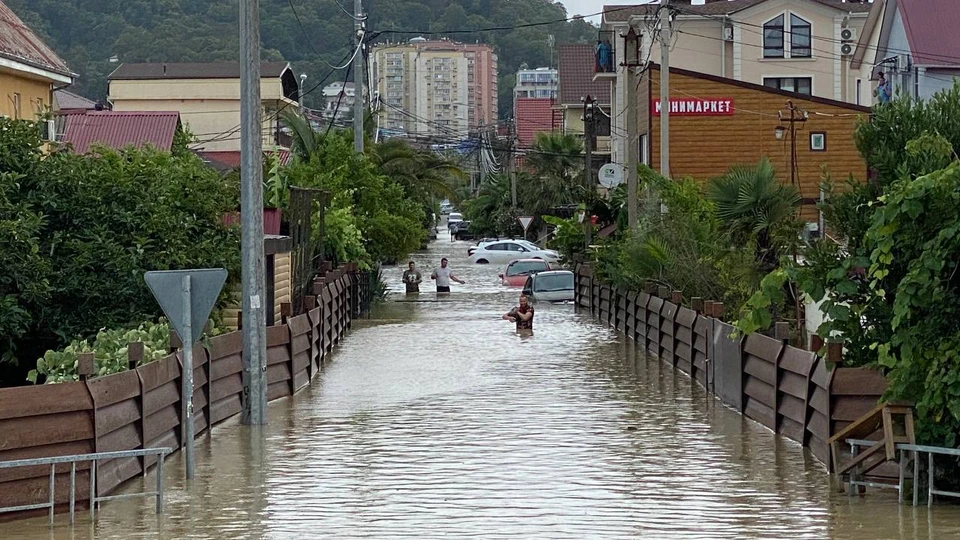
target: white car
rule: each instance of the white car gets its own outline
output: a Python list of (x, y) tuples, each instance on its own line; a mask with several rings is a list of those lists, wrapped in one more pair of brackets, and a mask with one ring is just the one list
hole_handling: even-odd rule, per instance
[[(476, 250), (483, 246), (499, 242), (507, 241), (508, 239), (485, 239), (478, 242), (476, 246), (471, 246), (468, 250), (468, 256), (472, 255)], [(525, 240), (517, 240), (509, 239), (511, 241), (519, 243), (532, 251), (537, 251), (543, 249), (532, 242)]]
[(493, 242), (479, 246), (468, 259), (471, 263), (485, 264), (489, 263), (504, 264), (517, 259), (541, 259), (550, 263), (557, 263), (561, 257), (557, 251), (542, 249), (526, 241), (512, 240), (503, 241)]
[(462, 222), (463, 218), (462, 214), (457, 212), (453, 212), (448, 215), (447, 223), (448, 229), (455, 223)]

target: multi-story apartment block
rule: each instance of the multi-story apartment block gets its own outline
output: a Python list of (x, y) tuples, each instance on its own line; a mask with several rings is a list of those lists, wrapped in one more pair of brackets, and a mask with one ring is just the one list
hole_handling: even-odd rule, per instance
[(555, 69), (544, 67), (533, 69), (524, 69), (521, 65), (521, 69), (516, 73), (516, 83), (514, 89), (514, 99), (521, 98), (526, 98), (549, 99), (556, 98), (559, 84), (558, 71)]
[(379, 45), (372, 56), (372, 69), (379, 100), (380, 127), (385, 130), (416, 135), (431, 135), (454, 139), (465, 138), (470, 131), (495, 123), (497, 116), (497, 58), (490, 46), (479, 44), (464, 44), (448, 41), (431, 41), (418, 37), (406, 43)]

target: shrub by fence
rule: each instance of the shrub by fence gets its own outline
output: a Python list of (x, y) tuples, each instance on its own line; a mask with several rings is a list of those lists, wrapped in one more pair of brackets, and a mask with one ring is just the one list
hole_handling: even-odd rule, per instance
[[(132, 370), (79, 382), (0, 389), (0, 461), (156, 447), (180, 448), (185, 426), (181, 387), (182, 358), (178, 352)], [(293, 395), (307, 385), (320, 372), (327, 355), (349, 329), (353, 315), (366, 307), (359, 276), (342, 267), (315, 281), (312, 295), (306, 298), (305, 314), (286, 318), (284, 323), (267, 328), (268, 398), (272, 400)], [(242, 412), (242, 334), (238, 330), (197, 344), (194, 350), (194, 392), (195, 432), (198, 437), (215, 425)], [(0, 506), (18, 506), (45, 500), (49, 487), (49, 466), (0, 470)], [(131, 458), (99, 462), (97, 470), (97, 495), (104, 495), (156, 464), (156, 458)], [(69, 464), (57, 466), (55, 482), (58, 511), (65, 511), (69, 495)], [(89, 496), (89, 463), (80, 463), (77, 472), (77, 504), (87, 504)], [(30, 512), (0, 514), (2, 520), (28, 516)]]
[(617, 290), (595, 278), (589, 265), (579, 265), (576, 270), (576, 305), (589, 311), (602, 322), (623, 332), (645, 350), (685, 373), (728, 405), (772, 430), (806, 446), (829, 468), (831, 463), (828, 439), (874, 406), (886, 388), (886, 381), (879, 372), (863, 368), (849, 368), (833, 365), (812, 352), (796, 348), (776, 339), (757, 334), (733, 339), (734, 327), (704, 312), (683, 307), (671, 291), (649, 289), (639, 293)]

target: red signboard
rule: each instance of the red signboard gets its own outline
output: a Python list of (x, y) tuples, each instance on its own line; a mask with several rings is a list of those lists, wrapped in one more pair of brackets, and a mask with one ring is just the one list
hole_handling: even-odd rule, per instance
[[(730, 98), (670, 98), (670, 116), (725, 116), (734, 114), (734, 100)], [(661, 102), (659, 98), (651, 98), (651, 110), (654, 116), (660, 116)]]

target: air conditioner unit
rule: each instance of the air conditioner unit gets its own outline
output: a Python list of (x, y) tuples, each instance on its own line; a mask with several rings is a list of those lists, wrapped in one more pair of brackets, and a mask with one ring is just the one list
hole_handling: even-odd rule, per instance
[(49, 119), (44, 122), (43, 125), (41, 137), (43, 141), (57, 142), (58, 138), (57, 136), (56, 121), (53, 119)]
[(723, 41), (733, 41), (734, 37), (734, 30), (732, 26), (728, 25), (723, 27)]
[(849, 56), (853, 54), (855, 50), (855, 46), (850, 43), (843, 43), (841, 46), (841, 56)]
[(841, 41), (857, 41), (857, 32), (856, 28), (847, 27), (841, 29)]

